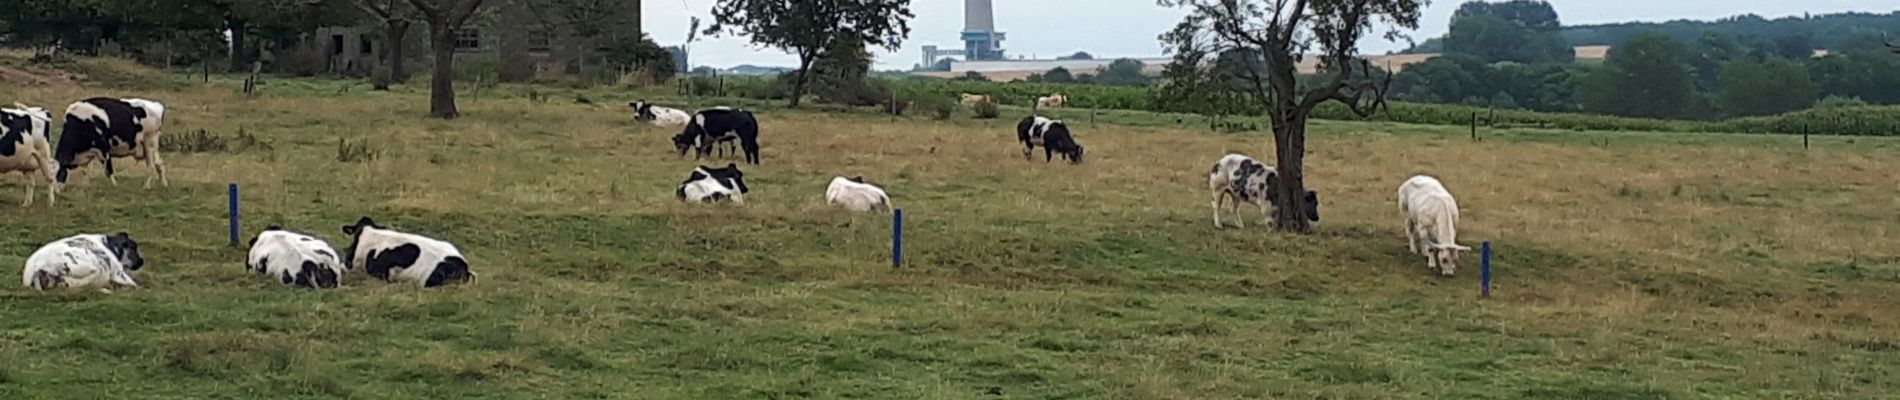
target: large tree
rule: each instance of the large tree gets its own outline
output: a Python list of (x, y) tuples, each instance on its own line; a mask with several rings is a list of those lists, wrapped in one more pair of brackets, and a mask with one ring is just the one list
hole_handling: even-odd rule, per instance
[(713, 9), (714, 22), (704, 33), (711, 35), (726, 33), (748, 36), (754, 44), (780, 49), (795, 54), (801, 62), (794, 76), (790, 106), (796, 108), (805, 92), (813, 63), (822, 57), (840, 41), (849, 39), (895, 51), (907, 37), (910, 30), (908, 22), (913, 16), (909, 8), (910, 0), (720, 0)]
[(1555, 10), (1546, 2), (1539, 0), (1515, 0), (1496, 3), (1476, 1), (1463, 4), (1453, 15), (1448, 33), (1443, 42), (1445, 52), (1471, 55), (1488, 62), (1511, 61), (1526, 63), (1568, 63), (1574, 59), (1574, 51), (1560, 35), (1561, 23)]
[(382, 47), (384, 51), (382, 55), (384, 66), (377, 69), (374, 85), (378, 90), (386, 90), (389, 84), (406, 81), (408, 77), (405, 65), (405, 44), (407, 33), (415, 19), (413, 8), (405, 3), (405, 0), (355, 0), (358, 6), (381, 23), (383, 30)]
[(460, 28), (483, 4), (484, 0), (407, 0), (423, 16), (429, 25), (431, 47), (434, 53), (434, 63), (431, 81), (430, 114), (438, 118), (451, 119), (460, 116), (455, 101), (453, 67), (457, 34)]
[(1818, 95), (1819, 89), (1803, 66), (1784, 59), (1770, 59), (1762, 61), (1737, 61), (1724, 66), (1720, 74), (1720, 91), (1718, 99), (1724, 111), (1732, 115), (1749, 116), (1778, 114), (1812, 106)]
[[(1306, 129), (1315, 108), (1328, 101), (1341, 103), (1357, 115), (1369, 116), (1383, 106), (1389, 75), (1381, 82), (1372, 75), (1372, 67), (1357, 56), (1359, 39), (1374, 31), (1374, 22), (1380, 22), (1386, 39), (1404, 38), (1401, 29), (1416, 29), (1421, 9), (1428, 0), (1157, 0), (1162, 6), (1177, 6), (1191, 10), (1182, 24), (1212, 35), (1212, 40), (1223, 47), (1255, 50), (1263, 59), (1265, 76), (1252, 80), (1250, 93), (1265, 106), (1273, 128), (1279, 176), (1271, 196), (1277, 206), (1276, 227), (1287, 232), (1311, 232), (1308, 216), (1316, 213), (1316, 205), (1308, 199), (1305, 180)], [(1309, 85), (1299, 83), (1297, 65), (1306, 54), (1316, 54), (1328, 68), (1327, 73)]]
[(1697, 100), (1684, 46), (1666, 36), (1656, 33), (1643, 33), (1631, 38), (1626, 44), (1612, 50), (1605, 62), (1605, 67), (1589, 74), (1583, 87), (1583, 104), (1585, 109), (1592, 112), (1639, 117), (1665, 118), (1684, 117), (1696, 108)]

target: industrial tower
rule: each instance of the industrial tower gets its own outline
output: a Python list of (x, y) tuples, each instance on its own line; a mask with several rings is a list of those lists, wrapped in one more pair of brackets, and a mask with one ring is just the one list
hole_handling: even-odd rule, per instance
[(1002, 42), (1006, 37), (1005, 33), (996, 31), (994, 22), (992, 0), (965, 0), (965, 29), (960, 35), (965, 44), (965, 55), (967, 60), (998, 60), (1003, 59), (1005, 55)]

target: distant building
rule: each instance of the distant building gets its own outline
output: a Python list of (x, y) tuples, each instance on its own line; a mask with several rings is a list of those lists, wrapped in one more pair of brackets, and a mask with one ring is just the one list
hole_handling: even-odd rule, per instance
[[(455, 45), (457, 54), (494, 55), (502, 60), (505, 71), (512, 62), (525, 62), (529, 72), (539, 75), (577, 73), (583, 53), (590, 62), (598, 62), (598, 57), (591, 55), (600, 51), (584, 39), (559, 30), (552, 30), (535, 18), (535, 14), (521, 0), (492, 0), (499, 11), (497, 18), (476, 18), (477, 23), (458, 32)], [(383, 49), (383, 25), (377, 21), (366, 21), (355, 26), (328, 26), (317, 29), (305, 44), (326, 49), (327, 72), (352, 74), (365, 73), (374, 67), (387, 49)], [(615, 12), (605, 16), (606, 33), (597, 39), (603, 44), (628, 40), (639, 40), (643, 34), (641, 18), (641, 0), (606, 0), (620, 3)], [(411, 60), (427, 61), (431, 52), (426, 24), (416, 23), (407, 32), (404, 55)]]

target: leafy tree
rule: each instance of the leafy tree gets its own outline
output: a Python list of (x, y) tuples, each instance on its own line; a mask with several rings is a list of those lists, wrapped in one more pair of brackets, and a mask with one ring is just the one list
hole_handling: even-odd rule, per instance
[(1095, 80), (1096, 83), (1112, 85), (1145, 85), (1150, 83), (1151, 79), (1143, 73), (1146, 65), (1138, 60), (1123, 58), (1125, 59), (1117, 59), (1098, 73)]
[(1483, 61), (1472, 56), (1461, 54), (1449, 54), (1408, 66), (1394, 77), (1392, 98), (1399, 100), (1432, 103), (1444, 103), (1453, 102), (1485, 92), (1483, 75), (1487, 68)]
[(1815, 80), (1824, 95), (1859, 98), (1870, 103), (1888, 105), (1900, 104), (1900, 78), (1900, 58), (1891, 54), (1873, 53), (1850, 53), (1829, 56), (1810, 61), (1806, 64), (1811, 78)]
[(1748, 52), (1741, 44), (1728, 35), (1713, 30), (1705, 32), (1701, 38), (1690, 45), (1690, 51), (1689, 62), (1694, 69), (1697, 80), (1698, 88), (1704, 91), (1716, 91), (1718, 77), (1722, 66), (1728, 63), (1745, 57)]
[(812, 65), (839, 41), (849, 39), (895, 51), (910, 32), (908, 22), (913, 16), (909, 8), (910, 0), (719, 0), (713, 11), (715, 23), (704, 32), (711, 35), (723, 32), (748, 36), (754, 44), (785, 50), (799, 56), (800, 65), (795, 77), (790, 106), (796, 109), (805, 91)]
[(1207, 60), (1211, 55), (1214, 46), (1198, 36), (1195, 26), (1178, 26), (1159, 38), (1172, 54), (1171, 60), (1162, 71), (1161, 82), (1156, 93), (1156, 108), (1161, 111), (1191, 113), (1217, 118), (1224, 115), (1244, 114), (1258, 109), (1258, 105), (1245, 101), (1245, 88), (1228, 85), (1216, 67), (1208, 65)]
[(1449, 33), (1442, 42), (1446, 53), (1460, 53), (1475, 56), (1487, 62), (1511, 61), (1527, 63), (1568, 63), (1575, 57), (1570, 45), (1558, 34), (1561, 27), (1557, 12), (1547, 3), (1540, 0), (1515, 0), (1497, 3), (1477, 1), (1464, 3), (1453, 15)]
[(1815, 47), (1812, 37), (1804, 34), (1795, 34), (1797, 35), (1782, 36), (1774, 39), (1774, 54), (1781, 57), (1799, 60), (1813, 57)]
[(1724, 67), (1720, 76), (1719, 104), (1730, 114), (1748, 116), (1777, 114), (1804, 108), (1813, 104), (1819, 92), (1817, 85), (1811, 80), (1808, 71), (1798, 64), (1781, 58), (1762, 61), (1740, 61), (1731, 63)]
[(1588, 111), (1627, 116), (1660, 118), (1683, 117), (1694, 108), (1696, 100), (1693, 78), (1685, 61), (1686, 51), (1681, 44), (1661, 34), (1650, 33), (1636, 35), (1623, 46), (1613, 49), (1605, 63), (1605, 68), (1589, 75), (1585, 82), (1582, 95), (1584, 108)]
[(431, 79), (430, 114), (436, 118), (451, 119), (458, 117), (459, 113), (455, 101), (455, 93), (453, 83), (453, 69), (457, 32), (464, 23), (477, 12), (485, 0), (407, 0), (429, 24), (430, 43), (434, 54), (433, 75)]
[(1071, 72), (1065, 68), (1061, 67), (1056, 67), (1043, 74), (1041, 82), (1050, 83), (1073, 83), (1075, 79)]
[(354, 0), (359, 7), (383, 25), (383, 36), (381, 46), (384, 50), (381, 61), (384, 66), (378, 69), (374, 78), (374, 88), (385, 91), (391, 83), (408, 81), (408, 72), (405, 65), (405, 53), (407, 33), (413, 23), (417, 18), (414, 9), (403, 0)]
[[(1304, 163), (1307, 122), (1321, 103), (1339, 102), (1361, 117), (1369, 116), (1383, 106), (1390, 79), (1389, 74), (1382, 84), (1373, 78), (1370, 64), (1356, 58), (1358, 41), (1373, 31), (1373, 22), (1380, 22), (1386, 38), (1402, 38), (1401, 29), (1416, 29), (1424, 0), (1157, 0), (1160, 5), (1184, 7), (1191, 11), (1182, 24), (1194, 35), (1209, 34), (1218, 45), (1227, 48), (1246, 48), (1259, 52), (1266, 67), (1264, 76), (1254, 81), (1250, 94), (1265, 107), (1273, 128), (1279, 178), (1270, 196), (1276, 204), (1276, 227), (1287, 232), (1311, 232), (1310, 215), (1317, 214), (1317, 205), (1307, 197)], [(1333, 70), (1309, 85), (1300, 85), (1297, 63), (1304, 54), (1315, 54)]]

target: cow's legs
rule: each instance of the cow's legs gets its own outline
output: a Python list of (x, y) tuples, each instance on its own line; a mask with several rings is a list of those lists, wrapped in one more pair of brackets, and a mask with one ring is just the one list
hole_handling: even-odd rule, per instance
[[(164, 187), (169, 187), (168, 177), (167, 177), (164, 163), (158, 152), (156, 140), (152, 141), (154, 142), (144, 146), (142, 151), (145, 153), (145, 161), (153, 167), (159, 180)], [(145, 183), (145, 188), (151, 188), (152, 177), (148, 177)]]
[(1416, 222), (1414, 221), (1408, 216), (1406, 219), (1405, 233), (1407, 238), (1409, 251), (1414, 254), (1420, 254), (1420, 248), (1416, 231)]
[(1045, 151), (1045, 163), (1051, 162), (1053, 157), (1054, 151), (1049, 146), (1045, 145), (1044, 147)]
[(1034, 148), (1034, 145), (1026, 141), (1024, 141), (1025, 147), (1023, 151), (1023, 155), (1026, 161), (1032, 160), (1031, 156)]
[(1213, 217), (1214, 225), (1217, 229), (1225, 227), (1220, 223), (1220, 211), (1222, 203), (1226, 196), (1223, 192), (1216, 191), (1211, 203), (1213, 211)]
[(35, 181), (33, 172), (39, 172), (37, 171), (22, 171), (22, 175), (26, 181), (26, 195), (22, 205), (22, 207), (30, 207), (33, 203), (35, 192)]
[(1245, 229), (1244, 222), (1245, 219), (1239, 210), (1243, 202), (1237, 196), (1231, 205), (1231, 212), (1235, 217), (1236, 227)]
[(1271, 219), (1272, 215), (1270, 208), (1270, 202), (1261, 202), (1256, 204), (1261, 214), (1261, 218), (1260, 223), (1263, 225), (1270, 225), (1276, 223)]

